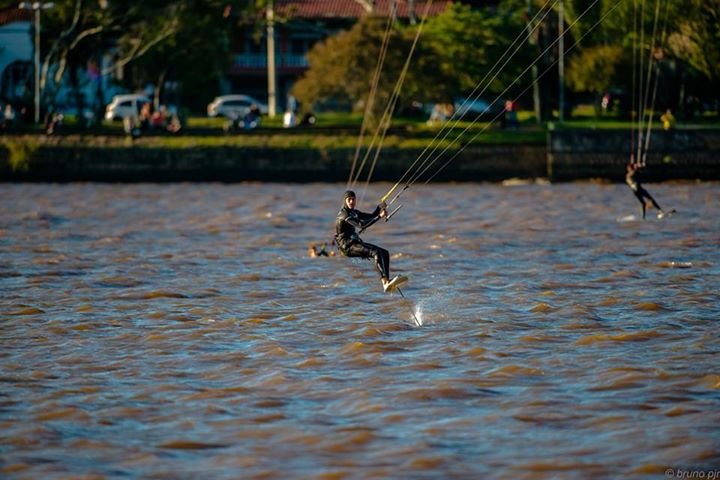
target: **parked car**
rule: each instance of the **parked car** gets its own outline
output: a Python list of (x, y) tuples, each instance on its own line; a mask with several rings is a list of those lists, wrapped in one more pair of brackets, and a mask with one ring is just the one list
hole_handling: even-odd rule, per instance
[(138, 115), (143, 104), (151, 102), (150, 100), (146, 95), (140, 94), (126, 94), (114, 96), (110, 104), (106, 105), (105, 118), (107, 120), (121, 120), (127, 117), (137, 116)]
[(461, 118), (466, 121), (473, 121), (478, 118), (483, 119), (492, 119), (501, 113), (504, 107), (499, 100), (491, 104), (482, 99), (476, 98), (462, 98), (455, 101), (453, 118), (457, 119)]
[(252, 97), (238, 94), (239, 95), (226, 95), (216, 97), (207, 107), (207, 113), (209, 117), (215, 117), (222, 116), (231, 119), (236, 119), (244, 117), (250, 110), (253, 105), (256, 105), (262, 115), (268, 115), (268, 108), (267, 104), (260, 102)]

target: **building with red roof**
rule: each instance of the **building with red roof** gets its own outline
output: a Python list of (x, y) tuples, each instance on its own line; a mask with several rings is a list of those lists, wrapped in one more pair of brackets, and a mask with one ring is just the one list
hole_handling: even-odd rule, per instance
[[(386, 17), (390, 14), (394, 3), (397, 17), (403, 19), (410, 19), (412, 15), (417, 18), (425, 11), (427, 0), (335, 0), (277, 0), (275, 10), (280, 15), (305, 19), (346, 19), (354, 21), (366, 15), (372, 15)], [(444, 11), (451, 2), (450, 0), (435, 0), (430, 5), (429, 16), (435, 16)]]

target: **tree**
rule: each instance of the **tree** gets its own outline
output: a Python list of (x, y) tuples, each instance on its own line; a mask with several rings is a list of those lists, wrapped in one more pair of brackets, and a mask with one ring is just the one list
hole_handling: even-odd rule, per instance
[[(363, 108), (365, 98), (370, 90), (371, 80), (375, 70), (386, 27), (386, 20), (375, 17), (364, 17), (349, 30), (328, 38), (314, 47), (308, 54), (310, 68), (305, 74), (292, 88), (293, 95), (302, 103), (308, 105), (327, 103), (344, 104), (358, 110)], [(380, 79), (375, 104), (382, 110), (389, 99), (409, 47), (407, 39), (400, 30), (394, 30), (392, 35)]]
[(609, 90), (615, 78), (617, 68), (623, 54), (621, 46), (599, 45), (584, 49), (570, 60), (565, 73), (566, 85), (576, 91), (592, 92), (596, 95), (595, 109), (599, 115), (600, 101), (603, 94)]
[[(102, 56), (110, 50), (117, 49), (119, 53), (114, 68), (122, 67), (145, 54), (169, 36), (176, 27), (175, 19), (162, 14), (169, 2), (151, 2), (138, 5), (133, 2), (68, 0), (55, 3), (55, 7), (45, 13), (43, 23), (43, 50), (44, 54), (40, 85), (44, 93), (44, 102), (52, 108), (60, 88), (67, 78), (79, 113), (85, 111), (85, 98), (80, 92), (82, 79), (86, 77), (96, 85), (96, 98), (94, 102), (96, 117), (101, 117), (104, 104), (101, 78), (111, 72), (102, 68)], [(164, 18), (163, 28), (144, 33), (134, 46), (123, 51), (121, 45), (126, 35), (132, 34), (135, 26), (144, 22), (148, 18)]]
[[(568, 86), (576, 90), (599, 93), (603, 90), (619, 90), (634, 101), (637, 108), (683, 108), (686, 96), (702, 96), (703, 87), (702, 82), (691, 83), (691, 79), (706, 78), (704, 90), (718, 91), (720, 76), (720, 0), (703, 1), (695, 0), (683, 3), (661, 0), (645, 4), (604, 0), (598, 9), (585, 16), (575, 28), (575, 38), (581, 38), (581, 44), (576, 45), (567, 70)], [(658, 83), (657, 98), (652, 93), (646, 96), (655, 105), (639, 105), (642, 89), (650, 88), (654, 91), (655, 77)], [(651, 72), (653, 85), (647, 84), (648, 72)], [(707, 89), (707, 80), (715, 87)], [(622, 109), (627, 110), (631, 105), (623, 105)], [(580, 15), (576, 8), (575, 15)]]
[[(129, 32), (119, 38), (119, 46), (123, 56), (133, 62), (125, 84), (136, 88), (151, 83), (154, 87), (155, 104), (159, 104), (165, 85), (171, 80), (180, 86), (177, 95), (182, 97), (187, 106), (196, 110), (207, 104), (208, 99), (198, 92), (213, 91), (222, 75), (226, 73), (231, 61), (229, 49), (229, 21), (224, 15), (225, 2), (221, 0), (188, 0), (183, 2), (170, 2), (155, 16), (149, 17), (134, 24)], [(162, 39), (141, 55), (133, 54), (146, 41), (151, 41), (150, 31)]]
[(720, 87), (720, 0), (692, 0), (685, 14), (679, 17), (679, 27), (668, 37), (668, 48), (672, 55), (676, 58), (685, 60), (689, 66), (698, 71), (711, 82), (712, 87), (706, 90), (717, 92)]
[[(498, 93), (518, 78), (518, 74), (527, 64), (528, 50), (524, 49), (495, 76), (486, 74), (495, 66), (514, 38), (524, 32), (522, 13), (514, 10), (475, 10), (460, 4), (453, 4), (441, 15), (428, 19), (424, 27), (403, 88), (403, 98), (428, 102), (452, 102), (457, 98), (470, 92), (484, 80), (489, 95)], [(348, 31), (329, 38), (314, 47), (308, 56), (310, 68), (293, 87), (293, 94), (300, 100), (308, 104), (333, 100), (348, 103), (359, 109), (370, 88), (370, 82), (377, 63), (386, 20), (368, 17), (361, 20)], [(376, 103), (381, 108), (389, 97), (406, 59), (419, 25), (413, 26), (399, 26), (394, 29), (384, 66)]]
[[(149, 82), (158, 85), (157, 97), (168, 79), (177, 80), (193, 94), (186, 96), (204, 104), (206, 100), (195, 92), (217, 82), (218, 77), (226, 72), (230, 62), (229, 49), (228, 19), (224, 15), (228, 3), (220, 0), (147, 0), (141, 3), (124, 0), (63, 0), (55, 2), (55, 7), (43, 13), (41, 88), (44, 93), (44, 103), (52, 107), (61, 85), (70, 84), (78, 111), (83, 112), (85, 100), (80, 92), (87, 78), (96, 85), (95, 116), (101, 116), (105, 100), (100, 79), (114, 74), (128, 89), (136, 89)], [(112, 65), (104, 67), (103, 56), (113, 53)], [(254, 3), (240, 7), (242, 11), (256, 11)]]
[(50, 111), (54, 109), (55, 100), (66, 73), (70, 73), (69, 78), (78, 112), (83, 112), (85, 107), (84, 98), (79, 93), (79, 82), (78, 71), (82, 66), (88, 55), (88, 51), (94, 50), (93, 45), (105, 27), (102, 14), (96, 9), (87, 8), (82, 0), (56, 2), (55, 7), (45, 12), (43, 18), (42, 52), (46, 52), (43, 59), (40, 76), (40, 88), (43, 93), (44, 104), (50, 104)]

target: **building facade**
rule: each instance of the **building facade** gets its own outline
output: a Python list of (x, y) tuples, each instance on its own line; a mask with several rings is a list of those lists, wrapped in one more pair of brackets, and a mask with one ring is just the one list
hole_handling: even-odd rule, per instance
[(23, 10), (14, 6), (0, 9), (0, 103), (18, 105), (28, 101), (32, 102), (33, 90), (33, 53), (32, 32), (33, 12), (29, 10)]

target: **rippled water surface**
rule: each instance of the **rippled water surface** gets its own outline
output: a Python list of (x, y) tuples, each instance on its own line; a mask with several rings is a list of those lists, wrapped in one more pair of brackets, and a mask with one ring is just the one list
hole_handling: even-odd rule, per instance
[[(485, 478), (664, 478), (665, 468), (714, 470), (720, 468), (720, 183), (648, 184), (661, 205), (678, 213), (662, 219), (639, 219), (639, 205), (625, 185), (576, 184), (507, 186), (476, 184), (418, 186), (405, 193), (403, 209), (388, 223), (379, 223), (363, 236), (391, 250), (393, 271), (411, 277), (404, 296), (383, 294), (371, 262), (337, 257), (309, 258), (308, 244), (329, 240), (344, 185), (220, 184), (140, 184), (0, 185), (0, 476), (11, 478)], [(368, 211), (390, 185), (373, 184), (359, 207)]]

